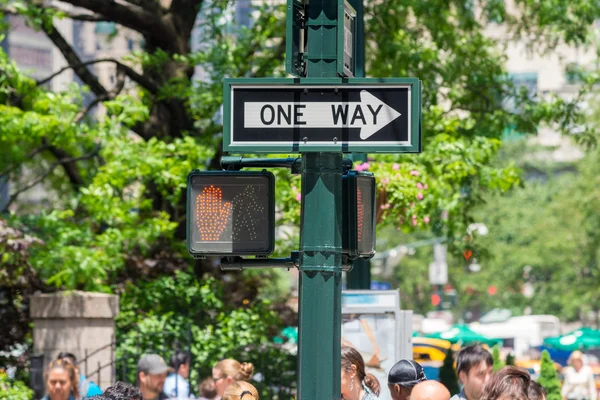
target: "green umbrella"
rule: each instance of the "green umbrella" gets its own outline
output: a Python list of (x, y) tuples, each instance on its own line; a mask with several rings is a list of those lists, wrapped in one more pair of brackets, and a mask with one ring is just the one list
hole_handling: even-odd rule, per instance
[(565, 350), (569, 351), (581, 349), (593, 349), (600, 348), (600, 330), (584, 327), (585, 328), (578, 329), (562, 336), (550, 337), (546, 338), (543, 343), (545, 346), (560, 350)]
[(489, 346), (493, 346), (497, 344), (502, 344), (502, 340), (489, 338), (473, 331), (466, 325), (460, 324), (456, 324), (448, 331), (433, 333), (434, 334), (425, 335), (425, 337), (443, 339), (453, 343), (451, 344), (457, 343), (466, 344), (478, 342), (487, 344)]

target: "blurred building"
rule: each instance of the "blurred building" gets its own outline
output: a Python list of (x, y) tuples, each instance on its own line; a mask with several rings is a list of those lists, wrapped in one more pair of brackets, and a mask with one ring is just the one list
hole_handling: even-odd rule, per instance
[[(555, 49), (546, 52), (534, 43), (523, 40), (514, 40), (506, 26), (500, 23), (488, 22), (485, 31), (489, 37), (499, 39), (502, 43), (506, 43), (505, 52), (507, 59), (506, 67), (516, 86), (524, 86), (531, 94), (543, 98), (551, 94), (556, 94), (567, 100), (572, 100), (577, 96), (580, 86), (572, 72), (572, 67), (597, 67), (598, 59), (594, 45), (587, 49), (564, 45), (560, 45)], [(570, 140), (549, 126), (540, 126), (536, 137), (530, 139), (533, 144), (546, 146), (549, 151), (537, 155), (547, 160), (558, 162), (571, 162), (583, 157), (583, 151)], [(505, 0), (505, 6), (508, 13), (517, 14), (517, 9), (513, 0)], [(587, 103), (583, 102), (582, 106), (587, 108)]]

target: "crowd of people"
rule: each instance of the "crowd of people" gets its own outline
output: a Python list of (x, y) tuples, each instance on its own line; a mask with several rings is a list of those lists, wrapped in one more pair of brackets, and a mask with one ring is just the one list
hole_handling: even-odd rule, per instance
[[(137, 387), (120, 382), (110, 387), (103, 394), (98, 386), (91, 382), (78, 370), (76, 357), (68, 353), (61, 353), (58, 359), (51, 362), (46, 371), (45, 378), (48, 393), (44, 400), (80, 400), (86, 398), (93, 400), (156, 400), (196, 398), (200, 400), (259, 400), (258, 390), (249, 382), (255, 374), (252, 363), (241, 363), (233, 359), (223, 359), (213, 366), (212, 375), (202, 380), (198, 388), (198, 397), (194, 396), (189, 384), (190, 356), (184, 352), (176, 352), (171, 358), (169, 366), (158, 354), (147, 354), (140, 359), (137, 366)], [(456, 372), (463, 389), (453, 396), (443, 384), (427, 379), (424, 369), (415, 360), (400, 360), (390, 369), (387, 379), (387, 387), (393, 400), (546, 400), (546, 393), (543, 387), (532, 379), (527, 371), (511, 366), (507, 366), (494, 373), (492, 356), (488, 350), (476, 344), (462, 348), (456, 358)], [(367, 373), (363, 356), (351, 346), (341, 346), (341, 400), (376, 400), (382, 389), (377, 377)], [(580, 353), (574, 352), (571, 358), (572, 371), (567, 372), (563, 389), (563, 400), (596, 400), (595, 390), (590, 390), (587, 371), (583, 366)]]

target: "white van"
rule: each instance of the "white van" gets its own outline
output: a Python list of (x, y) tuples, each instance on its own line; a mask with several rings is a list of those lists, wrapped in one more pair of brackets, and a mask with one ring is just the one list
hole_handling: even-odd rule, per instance
[(518, 359), (527, 358), (526, 353), (530, 348), (542, 345), (544, 338), (552, 336), (557, 336), (561, 334), (560, 329), (560, 321), (556, 316), (550, 315), (528, 315), (508, 318), (507, 321), (486, 323), (476, 322), (468, 325), (474, 331), (490, 338), (498, 338), (504, 340), (504, 349), (503, 353), (512, 353)]

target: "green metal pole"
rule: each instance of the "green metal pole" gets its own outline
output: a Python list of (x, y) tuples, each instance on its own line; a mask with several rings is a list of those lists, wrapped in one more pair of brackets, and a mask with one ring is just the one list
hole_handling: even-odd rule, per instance
[[(341, 291), (342, 256), (342, 167), (343, 157), (341, 153), (304, 153), (302, 160), (302, 198), (299, 293), (299, 369), (298, 400), (340, 400), (341, 366)], [(337, 28), (337, 0), (311, 0), (308, 5), (307, 22), (309, 48), (307, 57), (309, 78), (337, 76), (336, 34)]]
[[(352, 7), (356, 10), (357, 16), (355, 52), (355, 77), (365, 77), (365, 52), (364, 29), (364, 11), (363, 0), (348, 0)], [(366, 260), (357, 260), (353, 262), (353, 269), (346, 274), (347, 289), (361, 289), (366, 290), (370, 289), (371, 283), (370, 261)], [(350, 156), (353, 161), (359, 161), (366, 162), (367, 158), (366, 154), (359, 153), (355, 153)]]

